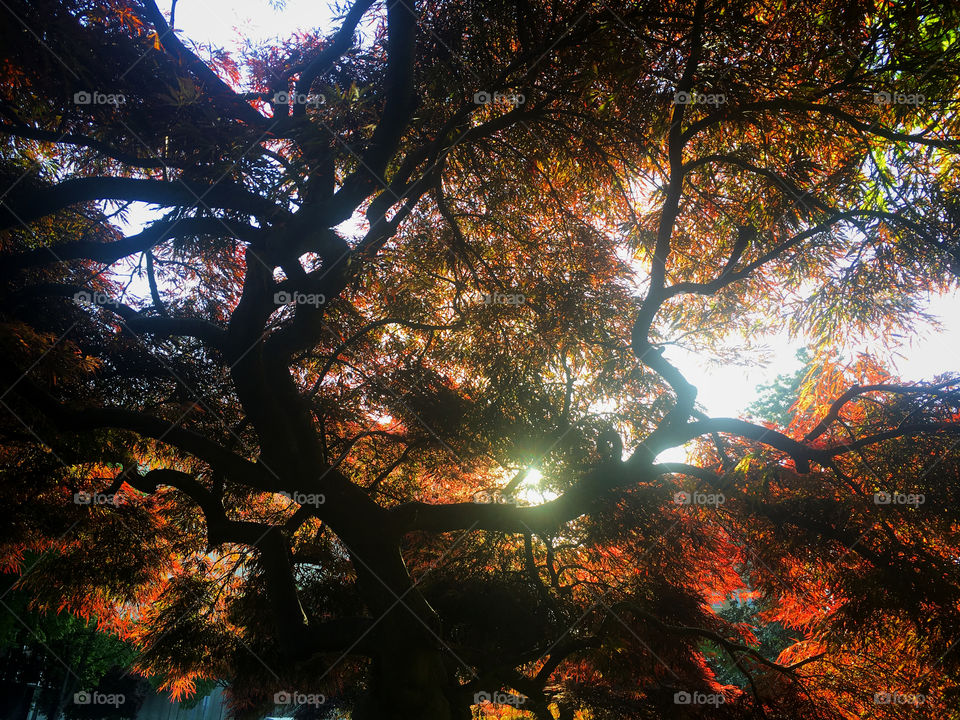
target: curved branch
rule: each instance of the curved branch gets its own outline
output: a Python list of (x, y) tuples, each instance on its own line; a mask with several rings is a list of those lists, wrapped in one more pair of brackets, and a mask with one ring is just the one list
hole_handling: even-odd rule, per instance
[[(667, 148), (669, 164), (669, 179), (661, 209), (650, 274), (649, 287), (631, 331), (631, 346), (636, 357), (659, 373), (673, 388), (677, 396), (676, 404), (658, 428), (658, 432), (677, 422), (685, 422), (694, 408), (697, 390), (678, 369), (666, 360), (649, 342), (649, 332), (655, 316), (665, 299), (664, 293), (667, 259), (671, 250), (671, 238), (678, 214), (684, 179), (683, 164), (683, 149), (686, 142), (682, 133), (682, 126), (686, 105), (675, 102), (667, 135)], [(693, 17), (690, 54), (677, 88), (677, 92), (689, 92), (693, 86), (693, 81), (700, 59), (703, 44), (705, 0), (697, 0)], [(648, 447), (655, 457), (657, 438), (651, 436)]]
[(245, 223), (208, 217), (174, 219), (157, 222), (139, 233), (106, 243), (79, 240), (52, 247), (36, 248), (4, 259), (1, 271), (6, 272), (47, 264), (54, 258), (61, 261), (85, 259), (107, 264), (111, 264), (127, 256), (147, 251), (168, 239), (205, 235), (223, 237), (229, 233), (234, 237), (253, 244), (263, 231)]
[(362, 328), (342, 342), (331, 354), (319, 373), (316, 381), (306, 397), (310, 398), (315, 395), (326, 375), (337, 361), (341, 353), (371, 331), (380, 327), (392, 324), (397, 324), (417, 330), (437, 330), (456, 329), (462, 326), (462, 321), (451, 325), (436, 325), (419, 323), (395, 317), (388, 317), (370, 323)]
[(711, 418), (690, 424), (683, 428), (684, 442), (704, 434), (721, 432), (761, 442), (789, 455), (795, 461), (798, 472), (805, 473), (810, 472), (810, 461), (814, 460), (823, 463), (829, 458), (820, 450), (814, 449), (775, 430), (734, 418)]
[(764, 178), (776, 185), (795, 201), (809, 209), (813, 209), (804, 202), (808, 196), (811, 200), (811, 204), (824, 211), (835, 212), (835, 208), (804, 191), (785, 177), (771, 170), (757, 166), (733, 154), (712, 154), (684, 163), (682, 171), (684, 175), (697, 168), (710, 163), (719, 163), (732, 165)]
[(878, 211), (862, 210), (849, 210), (837, 214), (804, 231), (782, 242), (739, 270), (724, 273), (709, 283), (681, 282), (668, 287), (664, 293), (664, 300), (686, 293), (706, 295), (714, 293), (732, 283), (747, 278), (758, 268), (808, 239), (828, 230), (835, 224), (858, 217), (874, 218), (903, 224), (922, 235), (927, 235), (922, 227), (898, 214)]
[[(324, 48), (318, 55), (308, 62), (301, 72), (296, 87), (297, 96), (308, 94), (316, 78), (322, 75), (345, 53), (351, 48), (354, 33), (358, 24), (367, 10), (373, 5), (376, 0), (356, 0), (347, 13), (340, 28), (334, 35), (330, 44)], [(293, 116), (305, 114), (306, 107), (305, 103), (295, 103), (293, 109)]]
[(147, 18), (157, 31), (159, 44), (181, 64), (188, 68), (206, 87), (214, 97), (222, 100), (226, 106), (234, 110), (236, 117), (260, 129), (265, 129), (267, 118), (261, 115), (251, 106), (245, 102), (205, 63), (182, 43), (165, 19), (154, 0), (145, 0), (142, 4), (143, 10)]
[(253, 522), (232, 520), (228, 518), (220, 498), (187, 473), (171, 469), (158, 468), (141, 475), (132, 467), (123, 471), (114, 481), (115, 488), (125, 481), (140, 492), (153, 493), (160, 484), (176, 488), (194, 500), (202, 511), (207, 526), (208, 544), (211, 549), (225, 543), (243, 544), (256, 549), (259, 553), (267, 584), (271, 608), (280, 633), (280, 640), (286, 651), (296, 659), (305, 659), (320, 651), (343, 650), (352, 646), (354, 642), (370, 625), (366, 618), (348, 618), (322, 623), (311, 623), (300, 601), (289, 553), (289, 546), (283, 535), (283, 527)]
[(940, 394), (939, 391), (946, 387), (959, 384), (960, 380), (952, 380), (932, 385), (909, 386), (890, 384), (876, 384), (851, 387), (834, 401), (824, 418), (809, 432), (803, 438), (804, 442), (809, 442), (821, 436), (838, 417), (840, 412), (845, 405), (852, 400), (867, 393), (880, 392), (899, 394)]
[(927, 433), (960, 433), (960, 423), (940, 422), (900, 426), (896, 428), (835, 446), (821, 449), (816, 452), (826, 458), (830, 458), (847, 452), (856, 451), (864, 447), (882, 442), (887, 440)]
[[(226, 331), (207, 320), (196, 318), (166, 316), (146, 316), (129, 306), (114, 300), (106, 300), (97, 304), (120, 317), (124, 327), (133, 334), (150, 334), (162, 337), (180, 336), (185, 337), (194, 337), (215, 348), (222, 350), (227, 339)], [(73, 298), (84, 293), (91, 297), (99, 294), (77, 285), (55, 284), (37, 284), (24, 289), (39, 294)]]
[(960, 423), (941, 422), (907, 425), (834, 446), (823, 448), (812, 448), (803, 442), (795, 440), (775, 430), (734, 418), (710, 418), (670, 430), (669, 439), (673, 445), (680, 445), (701, 435), (720, 432), (741, 437), (765, 444), (790, 456), (796, 464), (799, 473), (810, 473), (810, 462), (814, 461), (826, 467), (830, 466), (833, 457), (887, 440), (919, 434), (941, 432), (960, 433)]
[(831, 116), (845, 123), (857, 131), (882, 137), (889, 140), (914, 143), (932, 147), (947, 149), (956, 149), (960, 144), (958, 140), (942, 140), (927, 138), (924, 133), (909, 134), (898, 132), (882, 126), (875, 122), (867, 122), (839, 108), (827, 105), (796, 100), (779, 99), (748, 104), (735, 108), (724, 108), (723, 112), (713, 113), (690, 125), (683, 134), (684, 141), (688, 141), (700, 131), (733, 116), (743, 116), (753, 112), (775, 111), (814, 112)]
[(627, 601), (623, 601), (613, 605), (610, 610), (624, 609), (642, 616), (662, 630), (674, 634), (701, 637), (715, 641), (734, 656), (738, 654), (747, 654), (765, 666), (778, 672), (790, 675), (801, 666), (812, 661), (812, 658), (808, 658), (796, 664), (785, 666), (768, 659), (755, 649), (749, 646), (732, 641), (716, 632), (703, 628), (668, 624), (635, 603)]
[(211, 185), (183, 181), (167, 182), (158, 180), (117, 177), (84, 177), (66, 180), (56, 185), (42, 189), (15, 193), (19, 201), (15, 204), (4, 203), (5, 207), (0, 208), (0, 229), (35, 220), (75, 204), (100, 200), (118, 200), (143, 202), (169, 207), (195, 207), (202, 204), (207, 207), (230, 209), (269, 218), (275, 217), (284, 212), (282, 208), (238, 185), (222, 182)]
[(8, 135), (27, 138), (57, 144), (64, 144), (90, 148), (125, 165), (147, 169), (170, 168), (185, 168), (185, 163), (154, 157), (143, 157), (123, 150), (91, 137), (70, 133), (65, 134), (33, 127), (22, 123), (12, 124), (0, 124), (0, 132)]
[(104, 407), (79, 409), (67, 406), (32, 381), (10, 363), (3, 361), (0, 365), (0, 374), (9, 392), (15, 393), (39, 411), (58, 429), (65, 432), (80, 433), (103, 428), (131, 431), (170, 445), (196, 457), (227, 476), (255, 487), (271, 489), (276, 485), (260, 466), (227, 450), (208, 438), (156, 417), (119, 408)]

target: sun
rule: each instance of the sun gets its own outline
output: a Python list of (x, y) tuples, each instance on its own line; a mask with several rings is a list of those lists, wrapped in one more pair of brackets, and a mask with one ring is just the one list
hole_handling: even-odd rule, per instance
[(557, 498), (558, 494), (550, 490), (546, 490), (541, 488), (540, 484), (544, 477), (543, 473), (538, 468), (529, 468), (520, 484), (516, 497), (532, 505), (536, 505), (551, 501)]
[(537, 485), (544, 477), (541, 471), (536, 468), (529, 468), (522, 482), (523, 485)]

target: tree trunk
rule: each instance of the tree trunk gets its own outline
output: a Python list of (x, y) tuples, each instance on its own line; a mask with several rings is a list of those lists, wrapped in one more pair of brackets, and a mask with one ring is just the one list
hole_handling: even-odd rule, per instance
[(438, 638), (442, 634), (439, 617), (412, 581), (402, 559), (397, 539), (383, 536), (376, 538), (350, 537), (361, 591), (371, 612), (382, 617), (375, 631), (375, 654), (369, 668), (367, 691), (355, 707), (354, 720), (462, 720), (470, 714), (456, 709), (457, 686), (454, 659)]
[(445, 659), (440, 650), (422, 645), (400, 644), (391, 643), (389, 647), (383, 647), (371, 665), (368, 681), (368, 691), (358, 703), (354, 713), (355, 720), (460, 720), (464, 715), (454, 711), (445, 692), (449, 682)]

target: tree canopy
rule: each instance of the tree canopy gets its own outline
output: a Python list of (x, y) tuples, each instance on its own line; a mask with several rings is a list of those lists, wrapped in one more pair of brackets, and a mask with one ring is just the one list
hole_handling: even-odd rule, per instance
[[(923, 383), (891, 375), (878, 353), (850, 355), (853, 344), (911, 332), (930, 294), (955, 290), (960, 272), (959, 9), (956, 3), (516, 0), (357, 0), (337, 8), (335, 26), (232, 52), (192, 41), (153, 0), (4, 0), (0, 28), (0, 232), (3, 503), (13, 509), (0, 537), (0, 558), (39, 611), (83, 616), (137, 648), (136, 669), (184, 697), (212, 678), (228, 682), (234, 716), (256, 718), (280, 705), (353, 720), (465, 720), (472, 716), (559, 719), (960, 717), (960, 449), (960, 375)], [(810, 366), (786, 415), (755, 421), (707, 416), (670, 353), (680, 344), (715, 362), (742, 361), (754, 339), (785, 325), (811, 339)], [(691, 447), (687, 463), (658, 461), (666, 450)], [(733, 596), (742, 612), (718, 609)]]

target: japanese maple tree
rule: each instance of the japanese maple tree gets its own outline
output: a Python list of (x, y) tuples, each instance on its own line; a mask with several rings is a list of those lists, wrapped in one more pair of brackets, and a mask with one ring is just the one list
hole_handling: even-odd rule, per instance
[[(358, 0), (337, 9), (334, 26), (233, 52), (193, 42), (153, 0), (4, 0), (0, 28), (0, 225), (2, 420), (3, 565), (34, 598), (33, 609), (88, 617), (139, 649), (135, 667), (184, 697), (202, 680), (226, 680), (235, 716), (254, 718), (289, 700), (320, 716), (375, 720), (449, 720), (481, 715), (552, 719), (960, 717), (960, 617), (960, 376), (923, 384), (892, 376), (875, 354), (850, 349), (910, 332), (931, 293), (955, 290), (960, 272), (959, 9), (952, 3), (514, 0)], [(719, 363), (749, 359), (753, 340), (786, 324), (811, 341), (812, 355), (788, 424), (706, 416), (672, 352), (681, 345)], [(687, 463), (657, 461), (665, 451), (685, 447)], [(732, 596), (750, 611), (719, 611)]]

